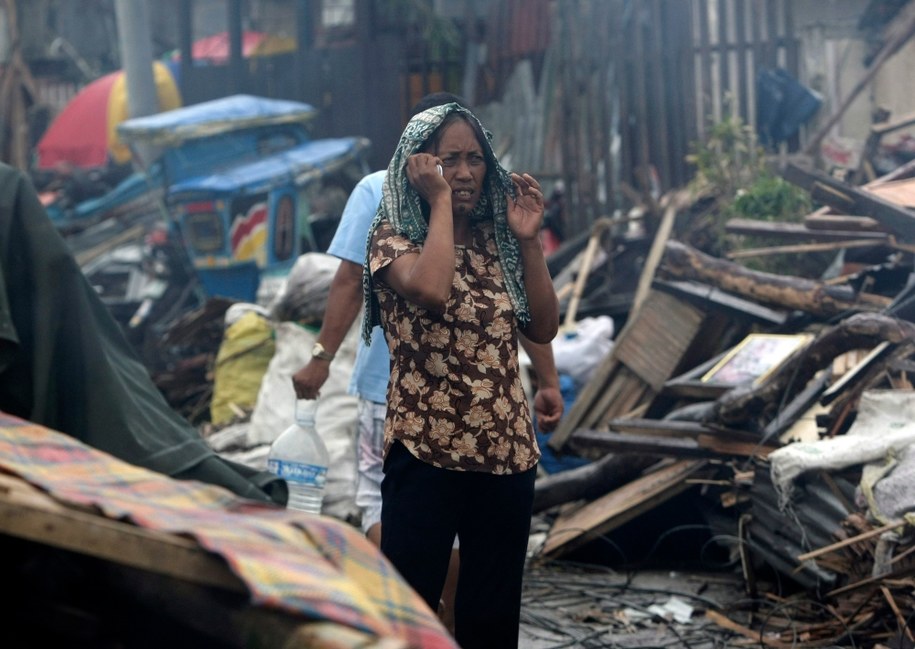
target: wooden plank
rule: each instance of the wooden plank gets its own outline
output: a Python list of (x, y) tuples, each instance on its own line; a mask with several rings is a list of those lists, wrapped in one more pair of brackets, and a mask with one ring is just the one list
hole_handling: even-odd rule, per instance
[(684, 458), (702, 458), (715, 457), (712, 453), (705, 452), (694, 439), (663, 437), (652, 435), (622, 433), (598, 430), (580, 429), (571, 437), (570, 446), (584, 456), (612, 453), (617, 454), (625, 453)]
[(863, 188), (862, 191), (872, 194), (884, 200), (897, 205), (908, 208), (915, 207), (915, 178), (906, 179), (888, 182), (871, 188)]
[(238, 593), (248, 593), (242, 581), (231, 572), (223, 560), (203, 549), (194, 541), (174, 535), (146, 529), (85, 512), (67, 508), (21, 480), (5, 477), (0, 487), (0, 533), (94, 557), (201, 585), (216, 587)]
[(733, 260), (782, 254), (801, 254), (813, 252), (833, 251), (857, 248), (873, 248), (887, 245), (883, 240), (867, 238), (860, 239), (779, 246), (738, 250), (727, 253), (726, 257)]
[(854, 536), (842, 540), (832, 544), (797, 556), (796, 559), (798, 563), (817, 558), (824, 555), (849, 546), (859, 542), (868, 540), (881, 535), (886, 532), (894, 530), (909, 524), (904, 520), (897, 520)]
[[(729, 40), (729, 36), (728, 29), (729, 25), (728, 4), (727, 0), (718, 0), (717, 14), (718, 32), (717, 44), (719, 76), (719, 92), (721, 97), (728, 97), (731, 93), (731, 82)], [(736, 113), (735, 107), (732, 107), (732, 111)]]
[(788, 649), (794, 645), (763, 636), (761, 632), (739, 624), (731, 620), (721, 613), (710, 609), (704, 613), (706, 618), (722, 628), (730, 630), (743, 636), (757, 644), (762, 644), (768, 647), (772, 647), (776, 649)]
[[(646, 61), (647, 57), (644, 39), (644, 30), (639, 26), (631, 29), (633, 53), (634, 60), (630, 61), (630, 67), (634, 73), (633, 84), (635, 91), (635, 98), (634, 102), (636, 111), (630, 132), (635, 132), (637, 139), (635, 151), (636, 155), (636, 178), (641, 173), (646, 173), (652, 162), (651, 155), (651, 131), (654, 126), (649, 124), (650, 116), (648, 90), (646, 86)], [(646, 191), (647, 187), (644, 183), (640, 190)], [(591, 174), (582, 174), (587, 177)]]
[(885, 232), (883, 226), (875, 219), (869, 217), (859, 216), (828, 214), (822, 214), (817, 212), (804, 218), (804, 225), (811, 230), (836, 230), (848, 232), (854, 232), (856, 235), (862, 232), (873, 231)]
[(766, 0), (767, 51), (766, 64), (773, 69), (780, 66), (778, 58), (779, 42), (779, 34), (777, 4), (777, 0)]
[(836, 382), (823, 392), (820, 402), (823, 406), (831, 403), (844, 393), (851, 385), (861, 380), (864, 374), (876, 363), (884, 360), (895, 347), (888, 341), (882, 341), (867, 354), (855, 367), (848, 371)]
[(741, 430), (714, 427), (691, 421), (663, 420), (636, 418), (618, 418), (608, 421), (609, 429), (614, 432), (639, 434), (652, 436), (669, 437), (683, 437), (695, 439), (703, 435), (728, 438), (733, 441), (744, 441), (750, 443), (758, 443), (761, 437), (757, 434)]
[(732, 456), (750, 458), (766, 458), (775, 448), (765, 444), (760, 440), (749, 442), (738, 440), (730, 440), (706, 434), (698, 436), (696, 440), (699, 447), (717, 456)]
[(652, 291), (631, 323), (618, 338), (613, 353), (620, 362), (624, 364), (658, 393), (677, 366), (682, 357), (701, 330), (705, 315), (701, 310), (667, 293)]
[(587, 246), (581, 259), (574, 283), (562, 330), (567, 331), (574, 330), (575, 319), (581, 298), (597, 254), (600, 248), (603, 235), (614, 223), (608, 218), (601, 218), (593, 224)]
[(629, 392), (631, 384), (641, 385), (643, 383), (623, 365), (619, 365), (613, 378), (606, 388), (593, 402), (589, 411), (581, 422), (581, 427), (598, 427), (603, 414), (612, 408), (615, 403), (619, 400), (621, 395)]
[[(552, 435), (548, 444), (553, 450), (560, 451), (577, 428), (593, 426), (603, 418), (618, 416), (638, 406), (640, 400), (654, 398), (679, 364), (690, 345), (701, 330), (705, 315), (693, 306), (671, 295), (658, 291), (651, 291), (639, 312), (629, 319), (617, 338), (615, 346), (594, 373)], [(615, 403), (621, 395), (627, 395), (619, 404)], [(678, 322), (678, 327), (667, 326), (671, 322)], [(611, 403), (617, 408), (611, 412)]]
[(747, 68), (747, 52), (748, 48), (747, 37), (746, 2), (737, 2), (735, 8), (735, 24), (737, 71), (737, 77), (739, 89), (737, 94), (741, 120), (745, 124), (753, 124), (751, 110), (751, 99), (750, 84), (756, 77), (750, 74)]
[(541, 554), (553, 557), (561, 555), (622, 525), (689, 488), (688, 478), (700, 472), (706, 465), (705, 460), (688, 460), (675, 463), (636, 479), (575, 511), (557, 518), (547, 538)]
[(825, 370), (816, 378), (784, 408), (780, 408), (773, 419), (768, 422), (761, 434), (761, 441), (765, 442), (771, 439), (779, 437), (793, 426), (795, 422), (805, 414), (821, 395), (831, 379), (831, 372)]
[[(651, 35), (652, 46), (651, 57), (652, 103), (656, 110), (656, 116), (653, 121), (653, 127), (661, 136), (661, 142), (667, 143), (669, 135), (668, 112), (668, 104), (665, 100), (665, 92), (667, 84), (664, 78), (665, 58), (665, 51), (664, 32), (662, 24), (663, 11), (661, 0), (653, 0), (650, 11), (652, 24)], [(661, 175), (660, 181), (663, 186), (670, 186), (673, 175), (673, 171), (669, 146), (656, 146), (654, 157)]]
[(600, 411), (600, 416), (598, 419), (598, 427), (603, 430), (607, 427), (607, 422), (613, 418), (622, 416), (644, 405), (653, 400), (657, 393), (648, 386), (640, 381), (631, 381), (620, 394), (619, 398)]
[(74, 255), (76, 263), (81, 267), (104, 254), (109, 252), (122, 245), (134, 241), (142, 241), (147, 229), (142, 225), (134, 225), (127, 230), (107, 239), (93, 248), (79, 252)]
[[(550, 437), (549, 446), (559, 452), (576, 428), (582, 427), (582, 421), (589, 420), (588, 426), (592, 426), (603, 414), (609, 403), (624, 386), (613, 382), (621, 367), (618, 355), (620, 350), (639, 367), (651, 367), (650, 363), (638, 362), (641, 342), (626, 343), (632, 337), (643, 338), (644, 318), (649, 317), (656, 323), (664, 323), (665, 313), (667, 318), (681, 318), (683, 322), (690, 323), (690, 342), (700, 327), (696, 320), (701, 324), (702, 317), (699, 311), (674, 297), (659, 291), (651, 291), (639, 312), (628, 320), (626, 325), (617, 337), (613, 350), (603, 360), (579, 394), (572, 406), (561, 420), (556, 430)], [(676, 354), (676, 358), (668, 359), (662, 366), (646, 373), (663, 383), (679, 362), (680, 357), (688, 346), (689, 340), (686, 344), (673, 342), (678, 331), (668, 331), (669, 327), (655, 325), (654, 329), (662, 338), (652, 344), (656, 347), (669, 343), (668, 350), (657, 349), (652, 352), (661, 355), (662, 359), (668, 354)], [(629, 372), (622, 377), (623, 382), (630, 380)], [(631, 351), (626, 352), (627, 344)], [(600, 400), (600, 406), (594, 406)]]
[(730, 441), (710, 435), (697, 435), (695, 439), (679, 437), (665, 437), (647, 434), (621, 433), (599, 430), (580, 429), (571, 437), (570, 446), (584, 456), (593, 455), (597, 453), (621, 453), (642, 454), (681, 458), (717, 458), (723, 456), (752, 457), (765, 457), (774, 449), (769, 446), (762, 446), (758, 440), (749, 442), (743, 441)]
[(843, 241), (853, 239), (872, 239), (885, 241), (889, 238), (887, 233), (878, 231), (829, 229), (819, 228), (815, 229), (801, 223), (773, 222), (741, 218), (733, 218), (726, 222), (725, 229), (728, 233), (775, 238), (796, 241)]
[(676, 216), (679, 210), (687, 204), (687, 197), (685, 193), (678, 192), (673, 195), (667, 195), (661, 200), (667, 202), (659, 227), (653, 239), (651, 247), (642, 269), (631, 311), (632, 314), (637, 314), (649, 291), (658, 266), (663, 256), (665, 245), (671, 234)]
[(578, 395), (567, 413), (561, 418), (557, 428), (551, 436), (548, 445), (556, 451), (561, 451), (570, 436), (592, 409), (593, 402), (603, 391), (609, 379), (619, 367), (619, 363), (611, 351), (596, 369), (587, 383)]
[[(698, 7), (699, 37), (700, 43), (699, 48), (700, 68), (701, 66), (702, 97), (703, 107), (698, 114), (710, 117), (715, 116), (711, 99), (715, 96), (712, 85), (712, 65), (710, 33), (710, 15), (709, 0), (699, 0)], [(707, 125), (703, 119), (697, 125), (700, 139), (705, 137)]]

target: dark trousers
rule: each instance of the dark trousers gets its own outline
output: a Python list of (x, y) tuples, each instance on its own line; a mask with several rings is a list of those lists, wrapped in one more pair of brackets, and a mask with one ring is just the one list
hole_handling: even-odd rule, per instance
[(460, 566), (455, 606), (455, 635), (462, 649), (513, 649), (518, 645), (522, 580), (530, 525), (536, 468), (520, 474), (506, 476), (440, 469), (418, 460), (399, 442), (395, 442), (385, 461), (382, 485), (382, 550), (406, 580), (435, 612), (440, 599), (455, 535), (459, 536)]

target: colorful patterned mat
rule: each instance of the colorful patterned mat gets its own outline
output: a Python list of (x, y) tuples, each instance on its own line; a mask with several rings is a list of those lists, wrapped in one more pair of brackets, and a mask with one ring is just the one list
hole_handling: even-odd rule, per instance
[(192, 481), (179, 481), (124, 462), (54, 431), (0, 412), (0, 471), (15, 475), (44, 490), (60, 502), (94, 507), (108, 518), (130, 522), (140, 527), (192, 537), (205, 549), (221, 556), (249, 590), (252, 604), (302, 615), (304, 619), (329, 621), (384, 638), (399, 638), (413, 648), (457, 648), (434, 614), (396, 573), (391, 565), (358, 530), (335, 519), (291, 511), (242, 499), (223, 488)]

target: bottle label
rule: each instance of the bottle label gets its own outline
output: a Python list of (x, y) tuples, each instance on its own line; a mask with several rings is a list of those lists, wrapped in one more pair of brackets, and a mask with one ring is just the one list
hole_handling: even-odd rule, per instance
[(268, 470), (286, 481), (319, 488), (324, 488), (326, 481), (327, 468), (325, 467), (283, 460), (271, 459), (268, 462)]

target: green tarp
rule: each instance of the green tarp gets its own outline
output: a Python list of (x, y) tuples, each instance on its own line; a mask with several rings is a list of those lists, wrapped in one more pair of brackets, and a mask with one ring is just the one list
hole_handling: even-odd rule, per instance
[(180, 479), (194, 479), (226, 487), (240, 495), (254, 499), (286, 502), (286, 485), (273, 476), (220, 458), (206, 444), (198, 432), (168, 405), (104, 304), (86, 280), (66, 244), (46, 214), (32, 186), (22, 173), (0, 162), (0, 410), (69, 435), (125, 461)]

